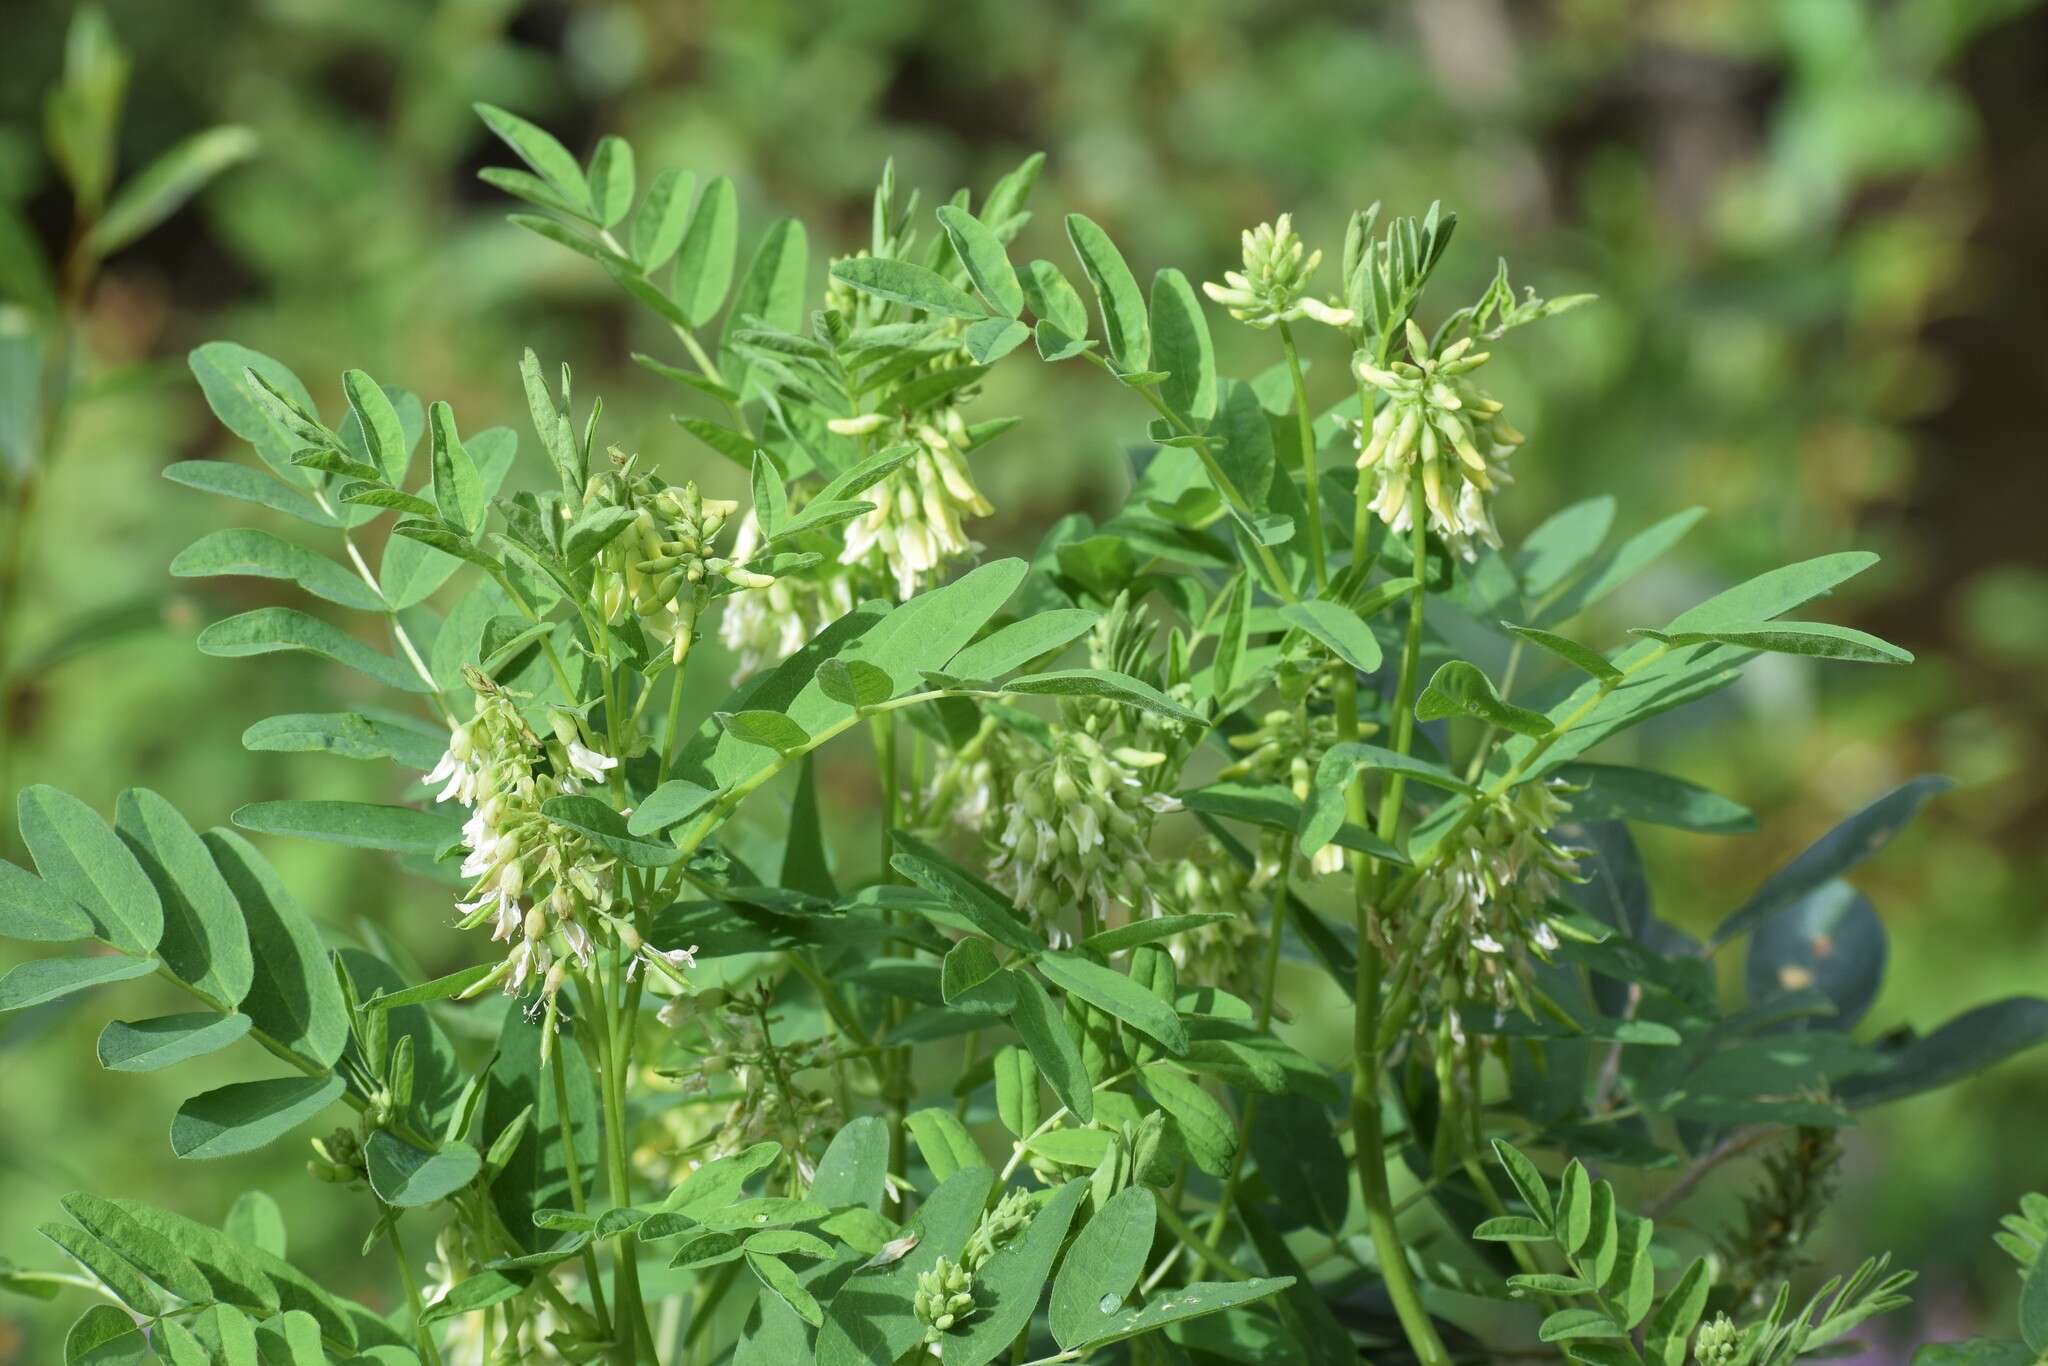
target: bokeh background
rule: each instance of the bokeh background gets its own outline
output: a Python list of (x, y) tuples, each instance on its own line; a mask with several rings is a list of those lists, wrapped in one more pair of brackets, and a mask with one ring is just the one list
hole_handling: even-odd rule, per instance
[[(747, 232), (785, 211), (808, 220), (820, 287), (823, 252), (865, 238), (868, 192), (885, 157), (929, 196), (988, 181), (1033, 148), (1051, 154), (1036, 204), (1102, 220), (1144, 274), (1168, 262), (1210, 279), (1233, 261), (1239, 229), (1285, 209), (1334, 256), (1348, 211), (1376, 199), (1403, 213), (1440, 198), (1462, 216), (1438, 299), (1475, 294), (1499, 253), (1542, 292), (1602, 295), (1489, 369), (1530, 441), (1502, 516), (1521, 529), (1588, 492), (1618, 493), (1623, 531), (1696, 503), (1713, 515), (1608, 618), (1619, 628), (1785, 560), (1861, 545), (1886, 559), (1829, 610), (1918, 651), (1910, 670), (1759, 668), (1741, 688), (1637, 740), (1637, 754), (1739, 797), (1765, 817), (1762, 833), (1730, 838), (1644, 836), (1661, 908), (1684, 925), (1710, 925), (1768, 869), (1863, 801), (1921, 770), (1962, 782), (1857, 878), (1887, 919), (1894, 959), (1871, 1025), (1927, 1024), (2048, 979), (2042, 711), (2048, 704), (2048, 465), (2042, 458), (2043, 304), (2048, 302), (2048, 15), (2032, 0), (1426, 0), (1401, 5), (1273, 0), (642, 0), (111, 0), (106, 8), (135, 65), (120, 152), (130, 170), (196, 128), (231, 121), (257, 130), (261, 152), (104, 270), (82, 323), (97, 398), (77, 414), (31, 526), (0, 524), (26, 564), (1, 746), (8, 785), (55, 782), (107, 810), (124, 785), (150, 785), (207, 825), (249, 799), (395, 796), (387, 769), (241, 750), (239, 732), (260, 715), (333, 706), (353, 685), (308, 662), (205, 660), (190, 639), (205, 621), (281, 598), (263, 580), (172, 581), (165, 564), (228, 509), (158, 477), (173, 460), (239, 454), (211, 420), (182, 360), (194, 344), (229, 337), (285, 360), (330, 404), (348, 365), (454, 403), (466, 427), (526, 421), (515, 368), (522, 345), (575, 363), (578, 392), (605, 394), (609, 440), (716, 483), (729, 473), (667, 420), (672, 395), (626, 357), (662, 340), (588, 264), (504, 224), (505, 203), (474, 172), (504, 159), (469, 110), (479, 98), (526, 113), (584, 153), (605, 130), (630, 135), (641, 162), (736, 178)], [(295, 1257), (338, 1288), (382, 1299), (382, 1274), (357, 1262), (361, 1204), (304, 1179), (296, 1146), (221, 1166), (175, 1163), (159, 1134), (188, 1085), (175, 1073), (108, 1079), (90, 1060), (105, 1005), (81, 999), (0, 1021), (0, 1256), (47, 1261), (33, 1228), (74, 1187), (159, 1196), (210, 1220), (250, 1183), (288, 1199)], [(2016, 1279), (1988, 1236), (2022, 1190), (2048, 1187), (2048, 1053), (2035, 1053), (1945, 1093), (1871, 1112), (1850, 1135), (1844, 1195), (1821, 1228), (1820, 1253), (1846, 1259), (1887, 1247), (1922, 1273), (1913, 1320), (1889, 1323), (1894, 1340), (2008, 1330)], [(997, 507), (990, 544), (1027, 550), (1052, 517), (1115, 498), (1137, 421), (1095, 385), (1066, 398), (1072, 368), (1006, 365), (990, 410), (1033, 414), (978, 470)], [(0, 0), (0, 198), (53, 250), (65, 241), (70, 208), (41, 139), (42, 94), (58, 72), (69, 3)], [(301, 900), (339, 934), (370, 921), (435, 969), (457, 963), (443, 905), (373, 857), (270, 844)], [(52, 1361), (62, 1311), (0, 1299), (0, 1363)], [(823, 775), (829, 809), (851, 841), (868, 818), (858, 756)], [(1063, 255), (1051, 212), (1026, 232), (1032, 254)]]

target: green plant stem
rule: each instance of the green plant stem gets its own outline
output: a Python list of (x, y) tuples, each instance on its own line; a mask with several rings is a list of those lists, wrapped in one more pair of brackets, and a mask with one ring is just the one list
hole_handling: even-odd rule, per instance
[(430, 1326), (423, 1321), (425, 1310), (423, 1299), (402, 1240), (397, 1212), (380, 1200), (376, 1203), (385, 1222), (406, 1294), (414, 1325), (416, 1342), (422, 1362), (429, 1366), (438, 1366), (442, 1359)]
[[(1259, 1094), (1247, 1093), (1238, 1126), (1238, 1141), (1205, 1236), (1206, 1245), (1213, 1250), (1218, 1246), (1233, 1206), (1240, 1183), (1258, 1107)], [(1273, 1013), (1284, 924), (1284, 901), (1288, 890), (1283, 880), (1279, 895), (1274, 898), (1270, 908), (1269, 925), (1256, 1018), (1257, 1028), (1263, 1032), (1269, 1028)]]
[[(631, 1204), (623, 1076), (628, 1064), (620, 1030), (620, 1008), (610, 988), (620, 977), (616, 944), (612, 950), (610, 982), (593, 976), (588, 994), (601, 1003), (603, 1016), (598, 1033), (608, 1186), (612, 1206), (619, 1209)], [(635, 1366), (641, 1338), (651, 1340), (639, 1291), (638, 1274), (631, 1229), (616, 1237), (614, 1251), (614, 1294), (616, 1305), (613, 1359), (621, 1366)]]
[(1283, 320), (1278, 323), (1278, 330), (1289, 371), (1299, 432), (1304, 478), (1304, 511), (1308, 523), (1307, 534), (1308, 553), (1313, 582), (1319, 592), (1328, 587), (1328, 576), (1314, 430), (1299, 353), (1288, 323)]
[[(557, 1107), (557, 1117), (573, 1211), (581, 1213), (587, 1208), (570, 1109), (565, 1067), (562, 1050), (555, 1049), (550, 1065)], [(591, 1293), (594, 1313), (602, 1332), (610, 1332), (609, 1316), (602, 1290), (595, 1248), (587, 1242), (581, 1253)]]
[(1249, 1274), (1231, 1263), (1205, 1242), (1200, 1234), (1185, 1221), (1166, 1198), (1155, 1190), (1155, 1203), (1160, 1220), (1191, 1253), (1231, 1280), (1249, 1280)]

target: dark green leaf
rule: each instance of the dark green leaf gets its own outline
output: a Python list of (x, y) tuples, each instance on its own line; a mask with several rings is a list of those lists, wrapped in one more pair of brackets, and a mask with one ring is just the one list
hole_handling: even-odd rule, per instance
[(1416, 717), (1424, 721), (1459, 715), (1472, 716), (1509, 731), (1532, 737), (1546, 736), (1552, 728), (1551, 721), (1540, 713), (1504, 702), (1481, 670), (1466, 661), (1453, 660), (1440, 667), (1416, 702)]
[(246, 1035), (251, 1025), (249, 1018), (238, 1013), (225, 1014), (203, 1011), (130, 1022), (111, 1021), (100, 1034), (96, 1052), (101, 1065), (111, 1071), (153, 1071), (218, 1051)]
[(242, 1154), (265, 1146), (318, 1114), (341, 1097), (345, 1088), (340, 1075), (328, 1074), (234, 1083), (191, 1098), (180, 1107), (171, 1127), (171, 1147), (177, 1156), (190, 1159), (212, 1159)]
[(231, 818), (237, 827), (255, 832), (313, 839), (352, 847), (383, 850), (430, 858), (460, 839), (460, 820), (439, 812), (350, 801), (273, 801), (247, 804), (236, 809)]
[(987, 316), (987, 311), (972, 297), (927, 268), (906, 261), (872, 257), (857, 257), (835, 262), (831, 272), (834, 278), (860, 291), (940, 316), (977, 319)]
[(97, 936), (130, 953), (145, 954), (155, 949), (163, 936), (163, 908), (152, 882), (131, 852), (99, 815), (79, 799), (48, 785), (33, 785), (17, 794), (19, 831), (46, 886), (84, 910), (92, 918)]

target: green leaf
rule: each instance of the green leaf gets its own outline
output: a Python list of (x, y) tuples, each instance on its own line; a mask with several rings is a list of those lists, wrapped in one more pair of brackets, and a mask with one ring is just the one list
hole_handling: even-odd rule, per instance
[(1720, 795), (1670, 775), (1619, 765), (1576, 763), (1560, 767), (1555, 773), (1567, 782), (1586, 789), (1571, 796), (1572, 817), (1576, 820), (1632, 820), (1706, 833), (1741, 833), (1756, 829), (1756, 818), (1748, 809)]
[(1040, 1072), (1062, 1104), (1081, 1122), (1091, 1122), (1094, 1117), (1092, 1085), (1078, 1045), (1043, 987), (1032, 974), (1015, 969), (1006, 970), (1015, 990), (1016, 1003), (1010, 1018)]
[(884, 1195), (889, 1151), (888, 1123), (878, 1114), (855, 1118), (840, 1128), (819, 1160), (816, 1174), (807, 1193), (810, 1199), (834, 1209), (856, 1206), (879, 1212)]
[(736, 262), (737, 242), (737, 196), (732, 182), (723, 176), (709, 182), (698, 200), (679, 248), (670, 293), (691, 327), (702, 327), (718, 312), (731, 285)]
[(975, 299), (933, 271), (908, 261), (874, 257), (855, 257), (834, 263), (831, 273), (835, 279), (862, 292), (939, 316), (972, 319), (986, 318), (988, 312)]
[(1007, 1351), (1014, 1339), (1028, 1327), (1075, 1214), (1088, 1192), (1089, 1182), (1077, 1179), (1061, 1187), (1033, 1216), (1028, 1226), (986, 1260), (975, 1272), (974, 1283), (981, 1306), (962, 1328), (958, 1325), (941, 1342), (945, 1366), (985, 1366)]
[(455, 1284), (447, 1293), (430, 1305), (420, 1317), (421, 1324), (430, 1325), (444, 1320), (482, 1311), (512, 1298), (528, 1288), (525, 1279), (509, 1276), (503, 1272), (486, 1270), (470, 1276)]
[(819, 1328), (814, 1355), (818, 1366), (868, 1366), (874, 1362), (896, 1362), (918, 1344), (922, 1329), (911, 1307), (917, 1279), (942, 1256), (957, 1258), (981, 1218), (995, 1173), (985, 1166), (960, 1170), (921, 1205), (904, 1236), (916, 1236), (908, 1251), (895, 1260), (857, 1268), (841, 1285), (827, 1309), (825, 1323)]
[(30, 872), (11, 863), (0, 861), (0, 936), (38, 942), (65, 943), (94, 936), (95, 925), (81, 907)]
[(1331, 746), (1318, 763), (1308, 804), (1301, 819), (1299, 846), (1305, 857), (1332, 841), (1344, 825), (1344, 791), (1360, 771), (1368, 769), (1402, 773), (1411, 778), (1467, 796), (1475, 790), (1441, 766), (1377, 746), (1354, 742), (1346, 742)]
[(122, 186), (89, 231), (85, 245), (94, 256), (107, 256), (136, 240), (164, 221), (218, 174), (254, 155), (259, 142), (255, 131), (239, 125), (223, 125), (201, 131), (179, 142)]
[(928, 1107), (910, 1114), (903, 1120), (934, 1179), (942, 1182), (958, 1171), (978, 1165), (988, 1165), (986, 1159), (963, 1125), (950, 1111)]
[(1555, 1214), (1547, 1182), (1533, 1162), (1517, 1149), (1503, 1140), (1495, 1139), (1493, 1143), (1494, 1151), (1518, 1193), (1535, 1214), (1547, 1227), (1554, 1218)]
[(175, 1319), (158, 1320), (153, 1331), (156, 1346), (159, 1353), (170, 1366), (209, 1366), (210, 1358), (205, 1347), (191, 1330)]
[(435, 401), (428, 409), (434, 500), (443, 519), (472, 539), (480, 528), (487, 496), (476, 463), (461, 442), (450, 406), (445, 401)]
[[(64, 1366), (111, 1366), (115, 1363), (147, 1362), (147, 1343), (131, 1315), (112, 1305), (95, 1304), (76, 1320), (65, 1338)], [(149, 1317), (162, 1312), (162, 1302), (147, 1284), (96, 1239), (72, 1226), (50, 1223), (38, 1228), (140, 1316)]]
[[(547, 1241), (533, 1220), (539, 1210), (567, 1210), (571, 1203), (565, 1159), (565, 1136), (573, 1143), (587, 1183), (600, 1152), (596, 1082), (581, 1047), (559, 1047), (554, 1052), (552, 1066), (561, 1068), (562, 1088), (539, 1061), (543, 1026), (516, 1009), (506, 1010), (483, 1098), (478, 1135), (496, 1137), (530, 1106), (529, 1121), (489, 1187), (495, 1211), (515, 1240), (528, 1252), (540, 1251)], [(558, 1096), (566, 1097), (566, 1108), (558, 1106)]]
[(347, 712), (339, 713), (291, 713), (268, 717), (249, 726), (242, 735), (243, 747), (257, 752), (322, 752), (358, 760), (389, 759), (416, 771), (431, 771), (447, 743), (447, 733), (432, 723), (393, 713)]
[(825, 696), (851, 707), (868, 708), (889, 700), (895, 693), (895, 683), (886, 672), (872, 664), (860, 659), (843, 660), (834, 658), (821, 662), (816, 675), (818, 686)]
[(1382, 651), (1375, 636), (1360, 617), (1338, 604), (1319, 599), (1285, 604), (1279, 612), (1282, 619), (1312, 636), (1352, 669), (1365, 673), (1376, 671), (1382, 664)]
[(1071, 1350), (1086, 1353), (1122, 1339), (1133, 1337), (1176, 1323), (1228, 1310), (1275, 1295), (1294, 1284), (1292, 1276), (1223, 1282), (1194, 1282), (1158, 1296), (1145, 1308), (1121, 1310), (1096, 1336), (1074, 1344)]
[(292, 464), (291, 456), (306, 443), (291, 437), (274, 422), (268, 401), (259, 401), (246, 376), (252, 370), (265, 378), (275, 390), (287, 394), (301, 407), (309, 410), (313, 404), (303, 385), (289, 369), (273, 359), (235, 343), (218, 341), (204, 344), (191, 352), (187, 361), (217, 418), (234, 434), (251, 444), (267, 465), (294, 489), (304, 489), (308, 476)]
[(1348, 1218), (1350, 1165), (1324, 1103), (1308, 1096), (1295, 1094), (1270, 1094), (1261, 1098), (1249, 1139), (1259, 1175), (1292, 1223), (1307, 1221), (1338, 1237)]
[(1586, 1308), (1570, 1308), (1557, 1311), (1547, 1317), (1539, 1328), (1538, 1338), (1545, 1343), (1587, 1338), (1615, 1338), (1623, 1336), (1625, 1331), (1601, 1310)]
[(601, 139), (591, 158), (587, 178), (591, 201), (601, 226), (608, 228), (620, 222), (631, 209), (636, 189), (636, 180), (633, 151), (627, 140), (615, 135), (607, 135)]
[(180, 1107), (171, 1125), (171, 1147), (178, 1157), (192, 1159), (212, 1159), (237, 1155), (261, 1148), (314, 1117), (341, 1097), (346, 1086), (339, 1075), (329, 1075), (292, 1077), (234, 1083), (191, 1098)]
[(657, 835), (692, 815), (716, 799), (717, 793), (713, 790), (683, 779), (672, 779), (663, 783), (636, 807), (626, 823), (629, 833), (642, 837)]
[(254, 1246), (273, 1256), (281, 1258), (286, 1254), (287, 1241), (283, 1212), (277, 1201), (262, 1190), (245, 1191), (237, 1197), (223, 1223), (223, 1230), (229, 1238)]
[(344, 373), (342, 380), (345, 397), (361, 431), (365, 451), (390, 485), (399, 486), (404, 483), (412, 448), (398, 414), (385, 390), (361, 369), (352, 369)]
[(0, 978), (0, 1012), (12, 1011), (51, 1001), (101, 985), (148, 975), (159, 966), (154, 958), (106, 954), (87, 957), (36, 958), (17, 965)]
[[(1002, 967), (988, 941), (977, 936), (970, 936), (957, 942), (946, 954), (941, 967), (941, 995), (948, 1006), (963, 999), (975, 1000), (993, 993), (976, 991), (994, 980), (1007, 990), (1007, 979), (1001, 977)], [(1006, 998), (1001, 1002), (1006, 1008), (1010, 1001)]]
[(1099, 698), (1192, 725), (1206, 726), (1204, 719), (1143, 681), (1113, 671), (1093, 669), (1069, 669), (1014, 678), (1002, 686), (1001, 691), (1019, 694)]
[(115, 1202), (93, 1194), (76, 1192), (64, 1196), (61, 1202), (66, 1212), (93, 1236), (173, 1295), (189, 1302), (202, 1303), (213, 1298), (210, 1284), (198, 1266), (167, 1233)]
[(1649, 1366), (1686, 1366), (1689, 1339), (1705, 1307), (1711, 1284), (1711, 1276), (1705, 1258), (1696, 1258), (1665, 1297), (1661, 1305), (1644, 1327), (1644, 1351)]
[(1177, 1121), (1191, 1157), (1200, 1169), (1211, 1176), (1222, 1177), (1228, 1171), (1237, 1147), (1236, 1125), (1228, 1113), (1195, 1079), (1165, 1063), (1152, 1063), (1138, 1069), (1147, 1091)]
[(749, 1269), (760, 1282), (790, 1306), (807, 1323), (816, 1326), (823, 1323), (823, 1310), (803, 1284), (797, 1273), (778, 1258), (757, 1252), (750, 1247), (745, 1253), (745, 1260)]
[(1782, 621), (1764, 623), (1746, 623), (1712, 629), (1680, 632), (1661, 632), (1638, 628), (1637, 632), (1671, 645), (1724, 644), (1747, 649), (1865, 663), (1911, 663), (1913, 654), (1867, 633), (1829, 623)]
[(460, 821), (441, 812), (350, 801), (271, 801), (246, 804), (236, 809), (230, 818), (237, 827), (254, 832), (299, 837), (358, 848), (385, 850), (430, 859), (460, 839)]
[(99, 815), (76, 797), (45, 784), (24, 788), (16, 798), (20, 834), (48, 888), (70, 900), (92, 917), (96, 935), (124, 951), (140, 954), (155, 950), (163, 935), (164, 911), (152, 882), (131, 852)]
[(747, 362), (733, 351), (729, 344), (738, 330), (764, 325), (786, 332), (797, 332), (802, 320), (806, 296), (807, 240), (804, 226), (792, 217), (773, 222), (761, 240), (736, 293), (723, 328), (721, 366), (724, 380), (737, 392), (746, 393)]
[(976, 289), (996, 311), (1014, 320), (1021, 312), (1024, 302), (1022, 286), (1001, 242), (991, 230), (964, 208), (949, 204), (937, 208), (937, 216)]
[(1602, 682), (1616, 682), (1624, 677), (1623, 672), (1598, 652), (1566, 637), (1528, 626), (1504, 623), (1505, 629), (1554, 655)]
[(631, 506), (594, 506), (570, 524), (563, 541), (564, 558), (572, 570), (581, 569), (634, 522), (638, 512)]
[(810, 744), (810, 736), (800, 724), (781, 712), (762, 710), (715, 713), (717, 721), (728, 735), (742, 742), (766, 747), (786, 755), (803, 749)]
[(429, 692), (429, 686), (411, 668), (364, 644), (334, 625), (295, 609), (268, 606), (215, 622), (201, 631), (196, 641), (200, 652), (217, 657), (236, 658), (292, 651), (314, 654), (364, 674), (387, 687), (413, 693)]
[(1013, 351), (1032, 335), (1031, 329), (1025, 324), (1013, 318), (983, 318), (969, 326), (963, 335), (963, 342), (971, 357), (977, 364), (988, 365)]
[(1484, 1221), (1474, 1229), (1472, 1237), (1484, 1241), (1523, 1242), (1549, 1242), (1551, 1237), (1550, 1228), (1540, 1220), (1523, 1216), (1501, 1216)]
[(1086, 305), (1075, 288), (1052, 262), (1040, 259), (1030, 264), (1021, 281), (1027, 304), (1034, 316), (1067, 338), (1085, 339), (1088, 325)]
[(205, 492), (218, 494), (276, 510), (313, 525), (329, 528), (339, 525), (336, 519), (312, 500), (275, 477), (252, 468), (221, 460), (195, 460), (175, 463), (165, 468), (164, 477), (176, 483)]
[(1188, 1034), (1175, 1009), (1127, 976), (1077, 953), (1049, 952), (1038, 958), (1039, 971), (1064, 991), (1131, 1025), (1177, 1056), (1188, 1052)]
[(909, 833), (897, 830), (890, 835), (894, 850), (890, 866), (910, 882), (941, 899), (984, 934), (1011, 949), (1027, 953), (1043, 949), (1043, 944), (1014, 910), (991, 889)]
[(1012, 1135), (1021, 1139), (1037, 1129), (1041, 1118), (1041, 1104), (1038, 1069), (1030, 1052), (1007, 1044), (999, 1048), (994, 1056), (993, 1065), (998, 1116), (1004, 1126)]
[(1536, 624), (1548, 627), (1568, 621), (1634, 578), (1642, 570), (1673, 547), (1705, 514), (1704, 508), (1693, 508), (1668, 517), (1610, 550), (1597, 555), (1578, 578), (1539, 614)]
[(494, 963), (483, 963), (470, 966), (421, 984), (395, 991), (366, 997), (361, 1003), (364, 1010), (389, 1010), (454, 998), (490, 975), (498, 965)]
[(581, 216), (593, 218), (592, 198), (578, 162), (557, 139), (536, 125), (495, 106), (479, 103), (473, 107), (488, 127)]
[(676, 253), (688, 224), (690, 203), (696, 179), (691, 172), (666, 169), (656, 175), (634, 216), (630, 237), (630, 255), (642, 270), (650, 273), (662, 266)]
[(610, 852), (639, 867), (668, 867), (682, 857), (679, 848), (669, 843), (643, 839), (635, 836), (617, 811), (599, 799), (586, 795), (565, 795), (551, 798), (542, 804), (542, 812), (552, 821), (583, 834)]
[(1150, 296), (1150, 316), (1153, 333), (1153, 361), (1170, 374), (1160, 385), (1161, 399), (1199, 431), (1217, 410), (1217, 377), (1214, 351), (1203, 308), (1187, 277), (1177, 269), (1165, 268), (1155, 273)]
[(1952, 780), (1936, 775), (1924, 775), (1903, 784), (1854, 813), (1765, 880), (1755, 893), (1716, 928), (1709, 945), (1718, 946), (1744, 933), (1881, 850), (1930, 798), (1953, 787)]
[(1480, 668), (1461, 660), (1452, 660), (1441, 666), (1417, 700), (1416, 717), (1425, 721), (1458, 715), (1472, 716), (1509, 731), (1533, 737), (1545, 736), (1553, 729), (1550, 720), (1540, 713), (1504, 702)]
[(210, 854), (237, 899), (253, 959), (264, 966), (239, 1006), (259, 1030), (315, 1065), (329, 1066), (340, 1056), (348, 1036), (348, 1011), (317, 929), (296, 904), (276, 873), (247, 840), (233, 831), (216, 827), (203, 837)]
[(401, 1209), (430, 1205), (458, 1193), (479, 1174), (482, 1164), (478, 1152), (465, 1142), (447, 1142), (434, 1152), (424, 1151), (382, 1129), (372, 1135), (364, 1150), (370, 1185), (384, 1203)]
[(1559, 1245), (1569, 1252), (1583, 1245), (1592, 1226), (1592, 1212), (1590, 1183), (1582, 1164), (1575, 1159), (1566, 1165), (1561, 1177), (1554, 1222)]
[(1234, 918), (1226, 913), (1190, 913), (1173, 915), (1148, 916), (1099, 932), (1081, 941), (1080, 947), (1090, 952), (1106, 956)]
[(252, 1023), (245, 1015), (204, 1011), (164, 1016), (135, 1022), (109, 1022), (98, 1036), (97, 1055), (101, 1066), (112, 1071), (141, 1072), (158, 1070), (192, 1058), (210, 1055), (247, 1035)]
[(1065, 221), (1069, 240), (1095, 293), (1100, 307), (1108, 352), (1118, 369), (1128, 373), (1149, 369), (1151, 342), (1143, 293), (1123, 257), (1105, 231), (1085, 216), (1070, 213)]
[(2048, 1356), (2048, 1272), (2043, 1269), (2048, 1260), (2038, 1258), (2025, 1275), (2019, 1297), (2018, 1322), (2022, 1338), (2034, 1352)]
[(1906, 1042), (1884, 1054), (1884, 1065), (1876, 1071), (1844, 1079), (1834, 1088), (1842, 1100), (1855, 1109), (1943, 1087), (2048, 1040), (2048, 998), (2013, 997), (1967, 1011), (1929, 1034)]
[(1531, 532), (1514, 558), (1514, 567), (1524, 595), (1533, 602), (1546, 598), (1594, 556), (1612, 526), (1617, 502), (1612, 496), (1603, 495), (1568, 506), (1551, 516)]

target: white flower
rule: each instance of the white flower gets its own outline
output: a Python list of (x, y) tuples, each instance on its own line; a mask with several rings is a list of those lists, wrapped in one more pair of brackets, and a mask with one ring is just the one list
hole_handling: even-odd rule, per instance
[(583, 745), (580, 741), (572, 740), (567, 744), (566, 749), (570, 765), (575, 771), (593, 782), (603, 783), (608, 771), (618, 766), (619, 760)]

